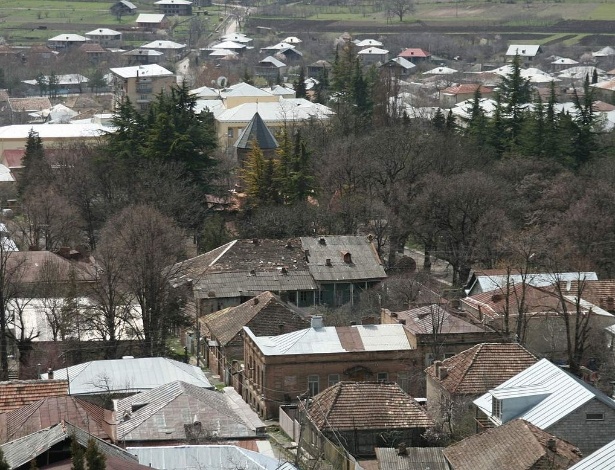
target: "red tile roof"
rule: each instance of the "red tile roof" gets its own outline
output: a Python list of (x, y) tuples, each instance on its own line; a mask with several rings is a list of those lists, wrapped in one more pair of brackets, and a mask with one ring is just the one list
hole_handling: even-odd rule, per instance
[(396, 384), (392, 384), (368, 382), (340, 382), (314, 397), (308, 409), (308, 415), (315, 426), (322, 431), (331, 430), (340, 431), (349, 430), (425, 428), (434, 425), (433, 421), (416, 401)]
[(455, 316), (436, 304), (420, 307), (396, 313), (398, 321), (405, 320), (405, 328), (416, 335), (433, 335), (435, 330), (442, 334), (482, 333), (484, 333), (485, 329)]
[[(554, 436), (523, 420), (513, 420), (501, 426), (489, 430), (481, 434), (469, 437), (444, 449), (444, 454), (454, 470), (475, 470), (479, 469), (516, 470), (541, 470), (547, 468), (553, 470), (565, 470), (581, 459), (581, 455), (578, 448), (567, 442)], [(550, 447), (549, 441), (553, 443), (553, 451)]]
[(21, 381), (0, 382), (0, 413), (16, 409), (47, 397), (65, 396), (68, 392), (68, 382), (65, 380), (25, 380)]
[[(481, 343), (471, 348), (441, 362), (439, 374), (435, 363), (426, 369), (426, 373), (439, 383), (445, 389), (452, 394), (482, 394), (492, 389), (531, 366), (538, 361), (536, 357), (519, 344)], [(440, 374), (444, 370), (446, 374)]]
[(431, 56), (431, 54), (419, 48), (408, 48), (404, 50), (397, 56), (401, 57), (408, 58), (427, 58)]
[(22, 166), (22, 159), (25, 153), (25, 149), (7, 149), (2, 152), (2, 161), (6, 162), (6, 166), (10, 169), (21, 168)]

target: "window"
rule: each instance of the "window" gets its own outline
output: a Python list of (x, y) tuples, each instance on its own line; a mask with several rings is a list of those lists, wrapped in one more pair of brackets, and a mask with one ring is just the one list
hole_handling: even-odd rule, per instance
[(407, 392), (409, 391), (410, 379), (410, 374), (407, 372), (399, 372), (397, 375), (397, 383), (401, 389)]
[(388, 373), (384, 372), (381, 372), (377, 374), (377, 381), (380, 382), (388, 382)]
[(450, 358), (456, 355), (456, 353), (452, 352), (448, 352), (444, 353), (444, 359)]
[(502, 416), (502, 401), (494, 397), (492, 397), (492, 415), (501, 420)]
[(602, 413), (586, 413), (586, 420), (589, 421), (600, 421), (604, 420), (604, 414)]
[(340, 378), (339, 374), (329, 374), (328, 379), (328, 386), (332, 386), (339, 382), (340, 382)]
[(229, 128), (227, 132), (228, 137), (231, 138), (233, 137), (233, 129), (231, 128)]
[(318, 395), (319, 391), (319, 376), (317, 375), (311, 375), (309, 376), (308, 377), (308, 389), (310, 396)]

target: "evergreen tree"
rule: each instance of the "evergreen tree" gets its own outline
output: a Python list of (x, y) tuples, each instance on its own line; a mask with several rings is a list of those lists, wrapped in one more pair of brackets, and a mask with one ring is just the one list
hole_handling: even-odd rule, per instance
[(303, 67), (301, 67), (298, 78), (297, 79), (294, 83), (294, 88), (296, 93), (296, 97), (299, 98), (306, 98), (307, 96), (306, 92), (305, 77), (305, 71)]
[(488, 143), (495, 152), (496, 156), (501, 157), (504, 153), (506, 149), (506, 138), (505, 131), (506, 127), (502, 113), (501, 97), (499, 93), (496, 96), (496, 104), (493, 118), (489, 124), (489, 127), (487, 135), (488, 139)]
[(530, 156), (545, 156), (545, 149), (544, 145), (546, 132), (545, 107), (539, 95), (533, 112), (528, 113), (528, 117), (524, 122), (522, 126), (522, 131), (519, 138), (519, 149), (522, 154)]
[(246, 83), (250, 85), (254, 85), (253, 77), (252, 77), (247, 68), (244, 69), (244, 74), (242, 79), (244, 83)]
[(249, 206), (255, 207), (278, 203), (279, 199), (278, 179), (276, 177), (278, 173), (277, 164), (275, 160), (264, 156), (263, 152), (256, 141), (254, 140), (250, 151), (247, 156), (245, 167), (242, 172), (241, 176), (245, 184), (245, 191), (248, 197)]
[(6, 461), (3, 452), (1, 448), (0, 451), (0, 470), (10, 470), (10, 467)]
[(598, 83), (598, 73), (596, 68), (594, 68), (592, 76), (592, 84), (594, 84)]
[(38, 470), (38, 468), (37, 464), (36, 459), (32, 459), (30, 462), (30, 465), (29, 470)]
[(47, 78), (44, 74), (40, 73), (36, 76), (36, 80), (39, 90), (40, 96), (44, 96), (47, 94), (48, 88), (48, 80)]
[(84, 452), (83, 450), (77, 441), (76, 436), (73, 434), (71, 438), (71, 455), (72, 463), (71, 470), (85, 470)]
[(289, 194), (293, 191), (290, 184), (293, 167), (293, 160), (294, 152), (293, 143), (287, 128), (285, 127), (277, 134), (278, 147), (276, 150), (276, 155), (278, 162), (276, 178), (276, 185), (280, 188), (281, 198), (284, 203), (288, 203)]
[(446, 118), (446, 127), (447, 131), (452, 132), (453, 132), (457, 129), (456, 119), (454, 115), (450, 109), (449, 111)]
[(312, 175), (311, 164), (311, 153), (308, 151), (306, 143), (302, 138), (298, 130), (295, 137), (294, 155), (293, 158), (293, 166), (290, 178), (290, 183), (291, 191), (288, 195), (288, 198), (291, 203), (304, 202), (313, 191), (314, 187), (314, 179)]
[(87, 448), (84, 455), (88, 470), (106, 470), (106, 459), (105, 455), (100, 452), (94, 439), (95, 438), (89, 438)]
[(480, 147), (487, 141), (487, 119), (481, 105), (482, 95), (479, 87), (477, 87), (474, 93), (471, 108), (469, 111), (469, 116), (466, 128), (466, 135), (471, 136)]
[(531, 88), (529, 80), (525, 79), (521, 76), (521, 62), (518, 54), (515, 56), (511, 65), (511, 73), (503, 76), (499, 85), (500, 91), (500, 98), (503, 109), (502, 117), (506, 122), (508, 134), (508, 140), (511, 145), (516, 145), (520, 133), (524, 115), (524, 109), (526, 104), (530, 102), (531, 98)]
[(56, 99), (58, 95), (59, 89), (59, 78), (53, 70), (48, 78), (48, 89), (49, 95), (51, 99)]
[(38, 133), (32, 129), (28, 133), (22, 164), (23, 168), (21, 173), (21, 177), (18, 180), (18, 194), (22, 197), (26, 194), (27, 190), (37, 185), (44, 185), (48, 182), (50, 177), (51, 167), (46, 159), (42, 141)]
[(440, 130), (444, 130), (446, 126), (446, 119), (441, 109), (442, 108), (438, 108), (432, 119), (432, 123), (436, 129)]
[(582, 99), (574, 89), (574, 99), (576, 110), (576, 116), (574, 120), (577, 127), (576, 138), (574, 141), (574, 155), (575, 165), (577, 168), (589, 161), (592, 152), (595, 146), (595, 141), (593, 131), (593, 127), (595, 119), (594, 114), (594, 104), (593, 106), (594, 96), (593, 89), (590, 85), (589, 75), (586, 75), (584, 82)]
[(4, 89), (8, 88), (6, 78), (5, 73), (3, 68), (0, 68), (0, 88)]

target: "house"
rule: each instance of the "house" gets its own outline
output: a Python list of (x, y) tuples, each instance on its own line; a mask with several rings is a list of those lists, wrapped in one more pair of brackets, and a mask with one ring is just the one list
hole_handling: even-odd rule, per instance
[(439, 102), (441, 107), (446, 108), (452, 108), (458, 103), (469, 99), (473, 99), (477, 91), (479, 92), (482, 98), (491, 98), (493, 95), (493, 88), (484, 86), (480, 84), (457, 84), (439, 91)]
[(604, 101), (608, 103), (615, 104), (615, 79), (608, 79), (610, 80), (601, 81), (597, 83), (591, 85), (595, 92), (596, 98)]
[(149, 49), (158, 51), (163, 53), (167, 59), (173, 61), (178, 60), (185, 54), (186, 50), (186, 45), (178, 43), (168, 40), (157, 40), (149, 43), (145, 44), (140, 47), (142, 49)]
[(25, 124), (34, 120), (32, 116), (30, 116), (31, 113), (40, 112), (44, 110), (49, 110), (51, 107), (51, 103), (48, 97), (44, 97), (15, 98), (8, 98), (8, 107), (10, 124)]
[(543, 52), (541, 45), (510, 45), (507, 50), (505, 54), (507, 61), (512, 61), (515, 56), (519, 56), (522, 63), (532, 62), (538, 55)]
[(581, 454), (578, 448), (566, 441), (549, 433), (530, 423), (521, 419), (516, 419), (496, 428), (488, 430), (481, 434), (468, 437), (444, 449), (443, 452), (452, 470), (496, 469), (501, 470), (542, 470), (547, 468), (551, 470), (566, 470), (581, 459)]
[(470, 296), (484, 292), (505, 289), (507, 285), (522, 283), (528, 284), (537, 287), (543, 287), (551, 285), (559, 281), (576, 281), (580, 279), (584, 281), (591, 281), (598, 280), (596, 272), (577, 272), (555, 273), (522, 273), (515, 271), (508, 272), (503, 269), (492, 269), (490, 270), (483, 270), (473, 271), (464, 289), (466, 295)]
[(396, 76), (403, 77), (410, 75), (416, 67), (416, 65), (410, 61), (402, 57), (393, 58), (382, 64), (382, 68), (387, 67), (393, 71), (393, 76), (398, 77)]
[(370, 381), (397, 382), (404, 391), (412, 392), (411, 374), (413, 370), (412, 364), (416, 362), (416, 351), (411, 347), (405, 328), (400, 324), (380, 325), (357, 325), (342, 327), (325, 327), (321, 316), (313, 316), (310, 328), (275, 336), (256, 336), (248, 327), (244, 327), (244, 369), (240, 372), (242, 380), (240, 385), (243, 398), (262, 416), (266, 418), (277, 416), (279, 404), (292, 402), (300, 395), (316, 396), (321, 390), (342, 381)]
[(132, 66), (117, 68), (111, 68), (114, 93), (114, 104), (117, 108), (125, 99), (129, 99), (139, 110), (146, 110), (159, 93), (168, 91), (177, 84), (176, 77), (174, 73), (156, 64), (149, 64), (147, 65)]
[(97, 63), (101, 61), (108, 52), (106, 49), (99, 44), (93, 43), (87, 43), (80, 46), (78, 50), (82, 53), (85, 54), (89, 62), (93, 63)]
[(333, 441), (342, 443), (346, 451), (355, 456), (367, 457), (375, 455), (375, 448), (385, 445), (396, 445), (402, 443), (408, 446), (420, 446), (426, 443), (423, 436), (426, 430), (434, 425), (433, 421), (418, 402), (394, 383), (369, 382), (339, 382), (313, 397), (309, 403), (299, 402), (299, 411), (306, 418), (300, 420), (305, 426), (302, 430), (301, 443), (310, 455), (317, 456), (324, 452), (324, 445), (321, 436)]
[(122, 39), (122, 33), (108, 28), (99, 28), (85, 33), (86, 38), (95, 43), (99, 44), (104, 47), (117, 47), (121, 45)]
[(294, 47), (288, 47), (277, 51), (273, 56), (283, 61), (288, 63), (292, 63), (296, 64), (303, 61), (303, 53), (298, 50)]
[(48, 39), (47, 44), (49, 48), (57, 50), (65, 49), (69, 48), (73, 46), (78, 46), (83, 44), (87, 41), (86, 37), (77, 34), (71, 33), (64, 33)]
[(141, 13), (137, 18), (135, 22), (137, 25), (137, 27), (147, 31), (154, 31), (158, 29), (165, 29), (167, 22), (164, 14), (147, 14)]
[(474, 408), (472, 403), (475, 399), (531, 366), (539, 360), (522, 346), (516, 343), (481, 343), (443, 361), (437, 361), (426, 369), (427, 408), (434, 419), (457, 438), (474, 433), (476, 429)]
[(177, 268), (182, 275), (173, 282), (178, 286), (188, 282), (192, 283), (193, 293), (201, 313), (213, 312), (228, 307), (238, 305), (264, 291), (270, 291), (281, 296), (285, 300), (299, 307), (312, 307), (318, 304), (335, 306), (356, 302), (361, 292), (376, 285), (386, 277), (382, 263), (369, 239), (361, 236), (321, 236), (317, 237), (303, 237), (285, 240), (262, 239), (234, 240), (209, 252), (183, 262)]
[(383, 43), (374, 39), (365, 39), (363, 40), (354, 40), (353, 42), (357, 47), (361, 48), (378, 47), (382, 47)]
[(402, 51), (398, 56), (410, 61), (415, 64), (421, 63), (422, 62), (431, 60), (431, 55), (430, 53), (419, 48), (407, 48)]
[(611, 436), (615, 431), (615, 401), (597, 389), (566, 372), (546, 359), (542, 359), (522, 372), (486, 393), (473, 402), (479, 410), (477, 421), (486, 426), (500, 426), (514, 419), (522, 419), (541, 429), (569, 442), (578, 447), (583, 454), (589, 454), (612, 440)]
[(137, 7), (133, 3), (128, 0), (120, 0), (112, 5), (110, 8), (111, 13), (116, 17), (120, 17), (126, 15), (134, 15), (137, 11)]
[[(91, 361), (73, 366), (61, 368), (52, 372), (53, 378), (58, 379), (68, 380), (70, 385), (69, 394), (81, 396), (114, 395), (123, 395), (144, 392), (174, 381), (181, 381), (200, 388), (213, 388), (200, 368), (192, 365), (166, 358), (159, 357), (141, 358), (126, 357), (122, 359)], [(50, 374), (41, 374), (41, 378), (48, 379)]]
[(201, 321), (207, 342), (207, 360), (208, 368), (218, 374), (228, 386), (231, 381), (231, 365), (234, 360), (242, 361), (244, 356), (242, 331), (244, 326), (249, 327), (254, 334), (261, 336), (275, 335), (295, 331), (309, 326), (309, 322), (297, 308), (281, 301), (279, 297), (269, 292), (265, 292), (237, 306), (225, 309), (205, 316)]
[(218, 441), (262, 439), (265, 435), (265, 425), (241, 398), (232, 387), (225, 388), (223, 392), (206, 389), (179, 381), (175, 381), (148, 391), (118, 400), (116, 404), (117, 428), (117, 440), (123, 443), (138, 446), (151, 444), (168, 445), (183, 443), (202, 444)]
[(73, 439), (77, 440), (77, 444), (83, 451), (87, 448), (90, 441), (93, 440), (98, 451), (105, 456), (105, 470), (143, 470), (150, 468), (139, 464), (135, 456), (123, 449), (101, 439), (67, 421), (59, 423), (4, 444), (0, 445), (5, 460), (9, 467), (18, 470), (26, 470), (32, 468), (31, 461), (37, 463), (36, 468), (47, 469), (47, 468), (62, 469), (72, 468), (71, 444)]
[(605, 445), (591, 454), (583, 458), (581, 461), (569, 468), (569, 470), (609, 470), (615, 466), (615, 440)]
[(506, 340), (503, 336), (479, 323), (472, 323), (452, 314), (436, 303), (399, 312), (392, 312), (387, 309), (382, 309), (380, 320), (382, 324), (398, 323), (403, 325), (407, 330), (412, 347), (420, 351), (423, 358), (423, 368), (431, 365), (434, 361), (450, 357), (465, 350), (471, 345), (487, 342), (501, 342)]
[(138, 48), (121, 54), (126, 58), (129, 65), (138, 65), (157, 64), (161, 61), (164, 56), (164, 53), (154, 50), (146, 49), (142, 48)]
[(384, 447), (379, 447), (375, 448), (378, 470), (413, 470), (417, 469), (434, 470), (451, 470), (442, 452), (444, 448), (440, 447), (409, 447), (401, 445), (396, 448)]
[(320, 80), (321, 78), (331, 70), (332, 66), (328, 61), (324, 60), (319, 60), (307, 66), (306, 75), (307, 78), (312, 78)]
[(254, 70), (255, 75), (260, 76), (264, 78), (269, 81), (273, 81), (284, 76), (286, 72), (287, 67), (285, 63), (271, 56), (268, 56), (261, 60), (260, 60)]
[[(519, 335), (519, 339), (527, 348), (540, 355), (560, 359), (567, 359), (566, 318), (576, 318), (578, 309), (581, 315), (588, 316), (588, 329), (599, 332), (615, 323), (615, 317), (607, 311), (582, 299), (577, 304), (576, 291), (564, 288), (561, 292), (557, 292), (551, 287), (537, 287), (521, 282), (508, 287), (478, 294), (461, 299), (461, 307), (469, 316), (503, 334), (509, 333)], [(576, 322), (571, 320), (573, 330)]]
[(28, 87), (28, 93), (34, 95), (41, 95), (45, 94), (50, 95), (63, 95), (83, 92), (84, 87), (86, 87), (89, 80), (88, 78), (80, 74), (64, 74), (66, 75), (44, 76), (38, 79), (24, 80), (23, 81)]
[(103, 409), (89, 402), (69, 396), (59, 396), (55, 397), (47, 397), (16, 409), (0, 414), (0, 443), (4, 444), (61, 423), (66, 422), (86, 431), (94, 436), (107, 441), (113, 441), (115, 433), (113, 415), (111, 411)]
[(295, 466), (287, 462), (282, 462), (278, 458), (235, 445), (184, 445), (184, 446), (128, 447), (127, 451), (136, 456), (141, 464), (153, 468), (191, 468), (195, 463), (209, 470), (235, 470), (239, 468), (245, 470), (298, 470)]
[(153, 3), (157, 5), (160, 12), (168, 16), (192, 16), (192, 2), (188, 0), (159, 0)]
[(68, 395), (68, 380), (14, 380), (16, 381), (0, 382), (0, 396), (3, 398), (0, 401), (0, 413), (5, 413), (48, 397), (58, 397)]
[(361, 59), (364, 65), (378, 64), (382, 64), (386, 62), (388, 58), (388, 50), (376, 47), (368, 47), (370, 48), (363, 49), (358, 52), (358, 55)]

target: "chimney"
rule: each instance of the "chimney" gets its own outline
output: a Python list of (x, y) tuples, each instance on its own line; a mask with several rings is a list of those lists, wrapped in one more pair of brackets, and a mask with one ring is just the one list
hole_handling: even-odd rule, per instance
[(400, 319), (399, 318), (398, 323), (402, 325), (406, 325), (406, 319)]
[(325, 266), (331, 267), (332, 265), (330, 257), (329, 259), (328, 257), (325, 261)]
[(407, 447), (405, 443), (400, 443), (398, 446), (397, 451), (397, 455), (403, 456), (407, 455)]
[(566, 285), (566, 290), (568, 293), (571, 289), (571, 280), (567, 280)]
[(286, 267), (282, 267), (281, 269), (281, 273), (285, 275), (289, 274), (288, 273), (288, 269)]
[(256, 273), (255, 269), (251, 269), (250, 272), (250, 276), (255, 276), (256, 274)]
[(319, 242), (320, 245), (326, 245), (326, 239), (324, 237), (320, 237)]
[(444, 366), (440, 365), (439, 369), (438, 370), (438, 378), (441, 380), (445, 379), (448, 375), (448, 368)]
[(255, 297), (253, 300), (253, 305), (258, 305), (259, 301), (258, 297)]
[(48, 370), (48, 378), (49, 380), (53, 380), (54, 378), (54, 372), (50, 367)]
[(552, 451), (555, 452), (557, 449), (556, 443), (556, 439), (552, 437), (547, 440), (547, 448)]
[(436, 376), (439, 377), (439, 371), (443, 361), (437, 360), (433, 362), (433, 364), (435, 368)]
[(308, 261), (309, 255), (310, 257), (310, 253), (309, 249), (305, 249), (304, 252), (304, 256), (306, 261)]
[(313, 315), (311, 318), (311, 328), (323, 328), (324, 324), (323, 317), (319, 315)]
[(286, 244), (286, 248), (290, 249), (293, 248), (292, 241), (293, 240), (289, 239)]
[(283, 323), (279, 323), (281, 324), (278, 324), (279, 333), (282, 334), (284, 333), (285, 324)]

